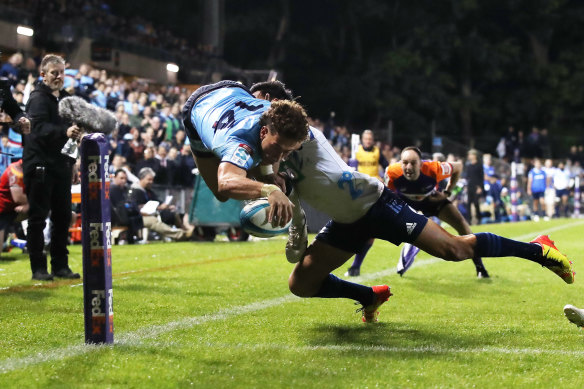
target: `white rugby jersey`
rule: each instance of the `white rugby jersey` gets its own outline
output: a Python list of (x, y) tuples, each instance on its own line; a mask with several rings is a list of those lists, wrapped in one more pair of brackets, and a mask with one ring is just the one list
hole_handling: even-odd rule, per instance
[(316, 209), (328, 215), (335, 221), (342, 223), (351, 223), (364, 216), (382, 194), (384, 186), (379, 180), (353, 170), (341, 159), (322, 133), (317, 129), (310, 127), (310, 139), (304, 143), (300, 149), (293, 152), (281, 164), (292, 176), (293, 184), (300, 198)]

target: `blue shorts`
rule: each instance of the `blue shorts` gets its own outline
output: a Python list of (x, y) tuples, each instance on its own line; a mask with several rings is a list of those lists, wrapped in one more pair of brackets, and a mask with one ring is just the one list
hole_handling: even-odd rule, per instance
[(360, 251), (371, 238), (383, 239), (397, 245), (403, 242), (411, 243), (415, 241), (429, 220), (424, 216), (417, 213), (394, 193), (386, 188), (378, 200), (363, 217), (352, 223), (341, 223), (330, 220), (316, 237), (316, 239), (344, 251), (356, 253)]
[(544, 198), (545, 192), (532, 192), (532, 198), (535, 200), (539, 199)]
[(555, 193), (557, 198), (558, 197), (560, 198), (564, 196), (568, 196), (569, 194), (569, 189), (563, 189), (557, 190), (556, 188)]

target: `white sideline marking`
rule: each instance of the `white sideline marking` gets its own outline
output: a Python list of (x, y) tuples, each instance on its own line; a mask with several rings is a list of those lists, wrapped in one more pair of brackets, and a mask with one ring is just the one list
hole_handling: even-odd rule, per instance
[[(126, 334), (122, 334), (115, 337), (117, 344), (138, 345), (145, 339), (153, 338), (172, 331), (186, 329), (213, 321), (222, 320), (230, 317), (258, 311), (275, 306), (291, 302), (303, 301), (303, 299), (290, 294), (282, 297), (255, 302), (247, 305), (231, 307), (210, 315), (190, 317), (160, 325), (149, 326)], [(39, 363), (61, 360), (104, 348), (109, 348), (113, 346), (98, 346), (81, 344), (42, 351), (29, 356), (17, 358), (8, 358), (0, 361), (0, 374), (24, 368)], [(584, 352), (576, 351), (550, 350), (491, 348), (460, 349), (435, 348), (443, 353), (452, 352), (466, 353), (495, 352), (511, 354), (520, 354), (532, 352), (537, 353), (555, 353), (565, 355), (584, 355)], [(354, 346), (366, 351), (368, 347), (372, 350), (414, 352), (431, 352), (432, 347), (408, 348), (393, 348), (380, 346)], [(364, 281), (396, 275), (396, 268), (394, 267), (378, 272), (364, 275), (360, 277), (355, 277), (354, 281)], [(584, 220), (551, 228), (541, 233), (548, 233), (584, 224)], [(443, 261), (437, 258), (431, 258), (424, 260), (419, 260), (411, 267), (420, 267)], [(354, 347), (350, 346), (331, 345), (329, 346), (307, 346), (304, 350), (324, 348), (336, 348), (340, 350), (344, 347)], [(518, 240), (532, 237), (533, 233), (511, 238)]]

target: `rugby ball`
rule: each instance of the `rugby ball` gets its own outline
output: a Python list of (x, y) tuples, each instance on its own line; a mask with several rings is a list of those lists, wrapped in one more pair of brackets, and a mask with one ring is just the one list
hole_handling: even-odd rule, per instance
[(241, 226), (245, 232), (257, 237), (267, 238), (287, 233), (290, 225), (291, 221), (283, 227), (278, 226), (274, 227), (268, 220), (268, 216), (270, 209), (269, 201), (265, 198), (261, 198), (250, 202), (241, 210), (240, 217)]

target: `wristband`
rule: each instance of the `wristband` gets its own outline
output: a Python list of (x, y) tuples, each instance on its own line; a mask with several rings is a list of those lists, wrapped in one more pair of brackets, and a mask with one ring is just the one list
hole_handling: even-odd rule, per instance
[(444, 190), (443, 192), (447, 197), (451, 196), (452, 192), (449, 190)]
[(269, 197), (270, 194), (275, 191), (281, 191), (279, 187), (275, 185), (271, 184), (264, 184), (261, 189), (261, 197), (265, 197), (265, 198)]
[(260, 171), (263, 176), (270, 175), (274, 173), (272, 165), (260, 165)]

